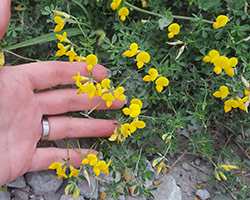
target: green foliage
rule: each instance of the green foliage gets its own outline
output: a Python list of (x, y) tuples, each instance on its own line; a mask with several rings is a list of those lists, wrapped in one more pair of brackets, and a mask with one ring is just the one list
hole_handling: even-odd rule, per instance
[[(55, 54), (57, 50), (56, 39), (52, 34), (54, 26), (52, 10), (55, 9), (67, 12), (77, 18), (79, 23), (87, 37), (82, 34), (76, 22), (70, 19), (67, 23), (65, 31), (70, 30), (77, 30), (69, 33), (70, 41), (79, 46), (83, 56), (92, 53), (98, 54), (99, 62), (112, 71), (112, 80), (115, 86), (120, 85), (125, 86), (128, 102), (133, 98), (138, 98), (142, 100), (143, 104), (142, 114), (140, 119), (145, 121), (147, 125), (145, 129), (137, 131), (122, 143), (118, 144), (101, 139), (98, 143), (98, 150), (104, 153), (104, 157), (112, 158), (111, 174), (115, 177), (115, 171), (122, 173), (129, 171), (137, 180), (137, 186), (135, 191), (146, 196), (152, 196), (149, 190), (144, 187), (146, 179), (151, 179), (151, 173), (147, 171), (145, 161), (160, 155), (166, 159), (186, 150), (195, 155), (201, 156), (216, 163), (222, 156), (229, 158), (236, 163), (242, 170), (249, 169), (249, 163), (243, 163), (236, 155), (236, 151), (226, 152), (224, 145), (231, 147), (234, 143), (226, 143), (228, 136), (233, 133), (233, 139), (242, 134), (245, 138), (239, 141), (244, 150), (249, 146), (249, 137), (243, 135), (249, 129), (249, 114), (239, 109), (234, 109), (226, 114), (223, 109), (225, 100), (217, 99), (212, 95), (222, 85), (226, 85), (233, 96), (243, 97), (245, 87), (240, 77), (242, 74), (246, 80), (250, 81), (250, 52), (249, 47), (250, 13), (244, 0), (209, 1), (205, 0), (176, 1), (162, 0), (147, 0), (148, 7), (141, 12), (141, 0), (122, 1), (122, 5), (128, 6), (127, 2), (136, 6), (140, 9), (130, 8), (130, 13), (124, 23), (120, 20), (116, 11), (111, 10), (110, 1), (78, 0), (50, 0), (22, 1), (12, 2), (13, 6), (24, 7), (28, 10), (18, 12), (12, 9), (12, 19), (6, 34), (1, 43), (2, 47), (23, 55), (41, 60), (56, 60)], [(213, 49), (219, 50), (220, 54), (238, 59), (234, 78), (223, 72), (217, 76), (214, 72), (212, 63), (204, 63), (201, 59)], [(138, 71), (134, 58), (127, 58), (123, 54), (132, 42), (136, 42), (140, 50), (147, 51), (151, 57), (151, 61)], [(162, 92), (158, 93), (153, 82), (146, 83), (141, 80), (153, 66), (161, 75), (168, 78), (170, 83)], [(249, 186), (234, 176), (227, 174), (229, 179), (227, 187), (239, 199), (249, 199)], [(118, 198), (118, 186), (120, 185), (124, 188), (124, 192), (128, 193), (127, 187), (134, 184), (123, 179), (111, 185), (106, 184), (107, 192)], [(227, 25), (218, 29), (213, 29), (211, 22), (215, 21), (217, 16), (223, 14), (230, 18)], [(180, 33), (172, 39), (168, 38), (168, 25), (173, 22), (178, 23), (181, 28)], [(105, 114), (96, 111), (92, 116), (107, 118), (115, 118), (121, 114), (116, 111), (109, 111)], [(191, 131), (189, 138), (184, 138), (179, 132), (191, 125), (197, 125), (196, 131)], [(10, 64), (19, 64), (24, 62), (10, 56), (7, 60)], [(168, 141), (161, 140), (164, 134), (170, 134), (172, 138)], [(223, 129), (223, 138), (221, 143), (218, 134)], [(240, 186), (239, 190), (235, 190), (236, 185)], [(49, 38), (45, 44), (45, 38)]]

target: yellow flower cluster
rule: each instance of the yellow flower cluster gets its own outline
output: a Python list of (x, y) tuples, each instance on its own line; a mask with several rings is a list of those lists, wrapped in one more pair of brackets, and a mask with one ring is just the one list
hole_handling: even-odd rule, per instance
[[(245, 104), (248, 99), (249, 91), (247, 90), (244, 91), (245, 97), (241, 98), (237, 96), (236, 96), (234, 100), (234, 98), (230, 98), (230, 99), (224, 102), (224, 110), (225, 112), (229, 112), (232, 108), (237, 108), (237, 107), (244, 111), (246, 111), (246, 104)], [(221, 98), (224, 99), (228, 96), (229, 92), (228, 87), (224, 85), (220, 87), (219, 91), (214, 92), (213, 95), (214, 96), (217, 98)]]
[(213, 28), (216, 29), (217, 29), (226, 25), (229, 20), (227, 16), (223, 15), (219, 15), (216, 19), (216, 22), (213, 23)]
[(80, 171), (76, 169), (71, 165), (69, 165), (70, 170), (70, 174), (69, 175), (65, 175), (67, 174), (65, 173), (67, 168), (68, 168), (68, 164), (65, 162), (55, 162), (51, 164), (48, 168), (49, 169), (55, 169), (58, 176), (58, 179), (61, 179), (62, 177), (67, 178), (71, 178), (72, 176), (76, 178), (78, 177), (79, 172)]
[(231, 76), (234, 76), (234, 71), (233, 67), (235, 67), (237, 65), (238, 61), (236, 57), (234, 57), (230, 58), (230, 59), (225, 56), (220, 56), (219, 52), (218, 51), (213, 49), (213, 50), (210, 51), (209, 54), (202, 59), (203, 61), (208, 63), (210, 62), (214, 64), (214, 71), (216, 74), (220, 74), (222, 72), (222, 68), (225, 72), (225, 73)]
[(133, 43), (130, 45), (130, 49), (124, 52), (123, 55), (128, 57), (132, 57), (136, 55), (137, 54), (136, 58), (137, 62), (137, 65), (138, 69), (142, 68), (144, 64), (144, 63), (148, 63), (150, 60), (150, 56), (147, 52), (138, 50), (138, 45), (137, 43)]
[(110, 85), (111, 81), (110, 79), (106, 78), (101, 81), (101, 83), (97, 83), (94, 79), (86, 77), (80, 75), (80, 73), (79, 71), (77, 76), (72, 77), (76, 82), (76, 86), (80, 88), (77, 90), (77, 94), (82, 94), (86, 92), (87, 92), (90, 99), (91, 99), (95, 96), (101, 96), (102, 98), (102, 100), (106, 101), (107, 108), (108, 107), (110, 107), (115, 99), (117, 99), (121, 101), (125, 101), (124, 89), (121, 85), (117, 88), (116, 89)]
[(129, 116), (133, 119), (131, 123), (128, 123), (120, 124), (115, 128), (114, 133), (110, 136), (109, 140), (111, 141), (115, 141), (122, 142), (129, 136), (137, 130), (137, 128), (139, 129), (143, 129), (146, 125), (147, 124), (143, 121), (139, 120), (139, 116), (141, 112), (141, 109), (143, 105), (140, 99), (135, 98), (133, 99), (132, 99), (130, 103), (131, 103), (129, 107), (127, 107), (122, 110), (124, 114)]
[(168, 30), (169, 32), (168, 36), (170, 39), (174, 37), (174, 36), (179, 34), (180, 30), (180, 28), (179, 24), (175, 23), (172, 23), (172, 24), (168, 26)]
[(4, 54), (3, 55), (3, 51), (4, 50), (0, 49), (0, 67), (4, 65), (5, 61)]
[(81, 163), (84, 165), (85, 165), (89, 164), (87, 165), (93, 166), (93, 171), (97, 177), (98, 176), (100, 175), (100, 172), (102, 172), (106, 174), (110, 173), (108, 168), (111, 162), (111, 160), (107, 163), (103, 160), (98, 160), (97, 156), (94, 154), (90, 154), (86, 157), (88, 158), (83, 159)]
[[(72, 43), (67, 37), (67, 33), (65, 31), (62, 35), (58, 34), (56, 34), (57, 39), (61, 42), (57, 45), (59, 49), (56, 53), (56, 56), (60, 57), (64, 55), (68, 56), (71, 63), (72, 62), (75, 60), (79, 62), (85, 61), (88, 65), (87, 66), (88, 71), (91, 71), (93, 68), (98, 62), (98, 58), (93, 54), (89, 54), (86, 58), (82, 56), (78, 56), (76, 52), (74, 51), (74, 47)], [(64, 25), (66, 22), (70, 17), (71, 16), (66, 13), (54, 10), (53, 13), (57, 15), (57, 16), (54, 17), (54, 20), (57, 24), (54, 31), (55, 32), (61, 31), (64, 27)], [(61, 43), (64, 42), (70, 45), (65, 46)], [(64, 20), (60, 17), (64, 17)]]
[[(129, 14), (129, 10), (125, 7), (123, 7), (119, 9), (118, 14), (119, 15), (121, 20), (124, 21), (125, 21), (126, 18)], [(111, 4), (110, 5), (111, 9), (114, 11), (118, 9), (121, 3), (121, 0), (113, 0)]]
[(219, 181), (221, 181), (221, 178), (226, 181), (227, 179), (227, 178), (223, 172), (222, 171), (222, 170), (229, 171), (231, 169), (237, 169), (237, 167), (233, 165), (228, 165), (222, 164), (224, 165), (221, 165), (217, 168), (216, 168), (214, 172), (215, 174), (215, 178)]
[(169, 80), (165, 77), (158, 77), (158, 71), (154, 68), (150, 68), (148, 72), (149, 74), (145, 76), (144, 76), (143, 80), (146, 82), (155, 81), (156, 86), (156, 90), (160, 93), (163, 89), (164, 86), (168, 86), (169, 82)]

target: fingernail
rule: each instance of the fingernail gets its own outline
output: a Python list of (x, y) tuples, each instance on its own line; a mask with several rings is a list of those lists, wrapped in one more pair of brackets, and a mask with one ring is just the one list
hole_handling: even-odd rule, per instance
[(110, 78), (112, 74), (112, 71), (109, 69), (107, 69), (107, 78)]

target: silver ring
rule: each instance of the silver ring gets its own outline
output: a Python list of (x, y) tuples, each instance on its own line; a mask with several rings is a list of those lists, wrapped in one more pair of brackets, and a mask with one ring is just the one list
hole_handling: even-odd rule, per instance
[(42, 121), (42, 130), (43, 128), (42, 132), (43, 131), (41, 140), (46, 140), (48, 138), (50, 130), (49, 122), (47, 117), (43, 116)]

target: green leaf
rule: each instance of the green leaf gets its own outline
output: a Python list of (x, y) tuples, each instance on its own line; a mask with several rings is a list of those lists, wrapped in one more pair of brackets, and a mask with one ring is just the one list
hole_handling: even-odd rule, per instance
[[(57, 40), (55, 33), (50, 33), (34, 38), (33, 38), (17, 44), (4, 48), (6, 50), (13, 50), (19, 48), (30, 46), (38, 44), (46, 43), (52, 41)], [(63, 32), (67, 32), (67, 37), (75, 36), (78, 35), (82, 34), (80, 30), (77, 28), (69, 28), (71, 29), (66, 29), (62, 31), (56, 33), (59, 34), (63, 34)]]
[(173, 19), (172, 13), (170, 12), (166, 12), (165, 16), (159, 19), (158, 21), (160, 30), (162, 30), (170, 24), (172, 23)]

